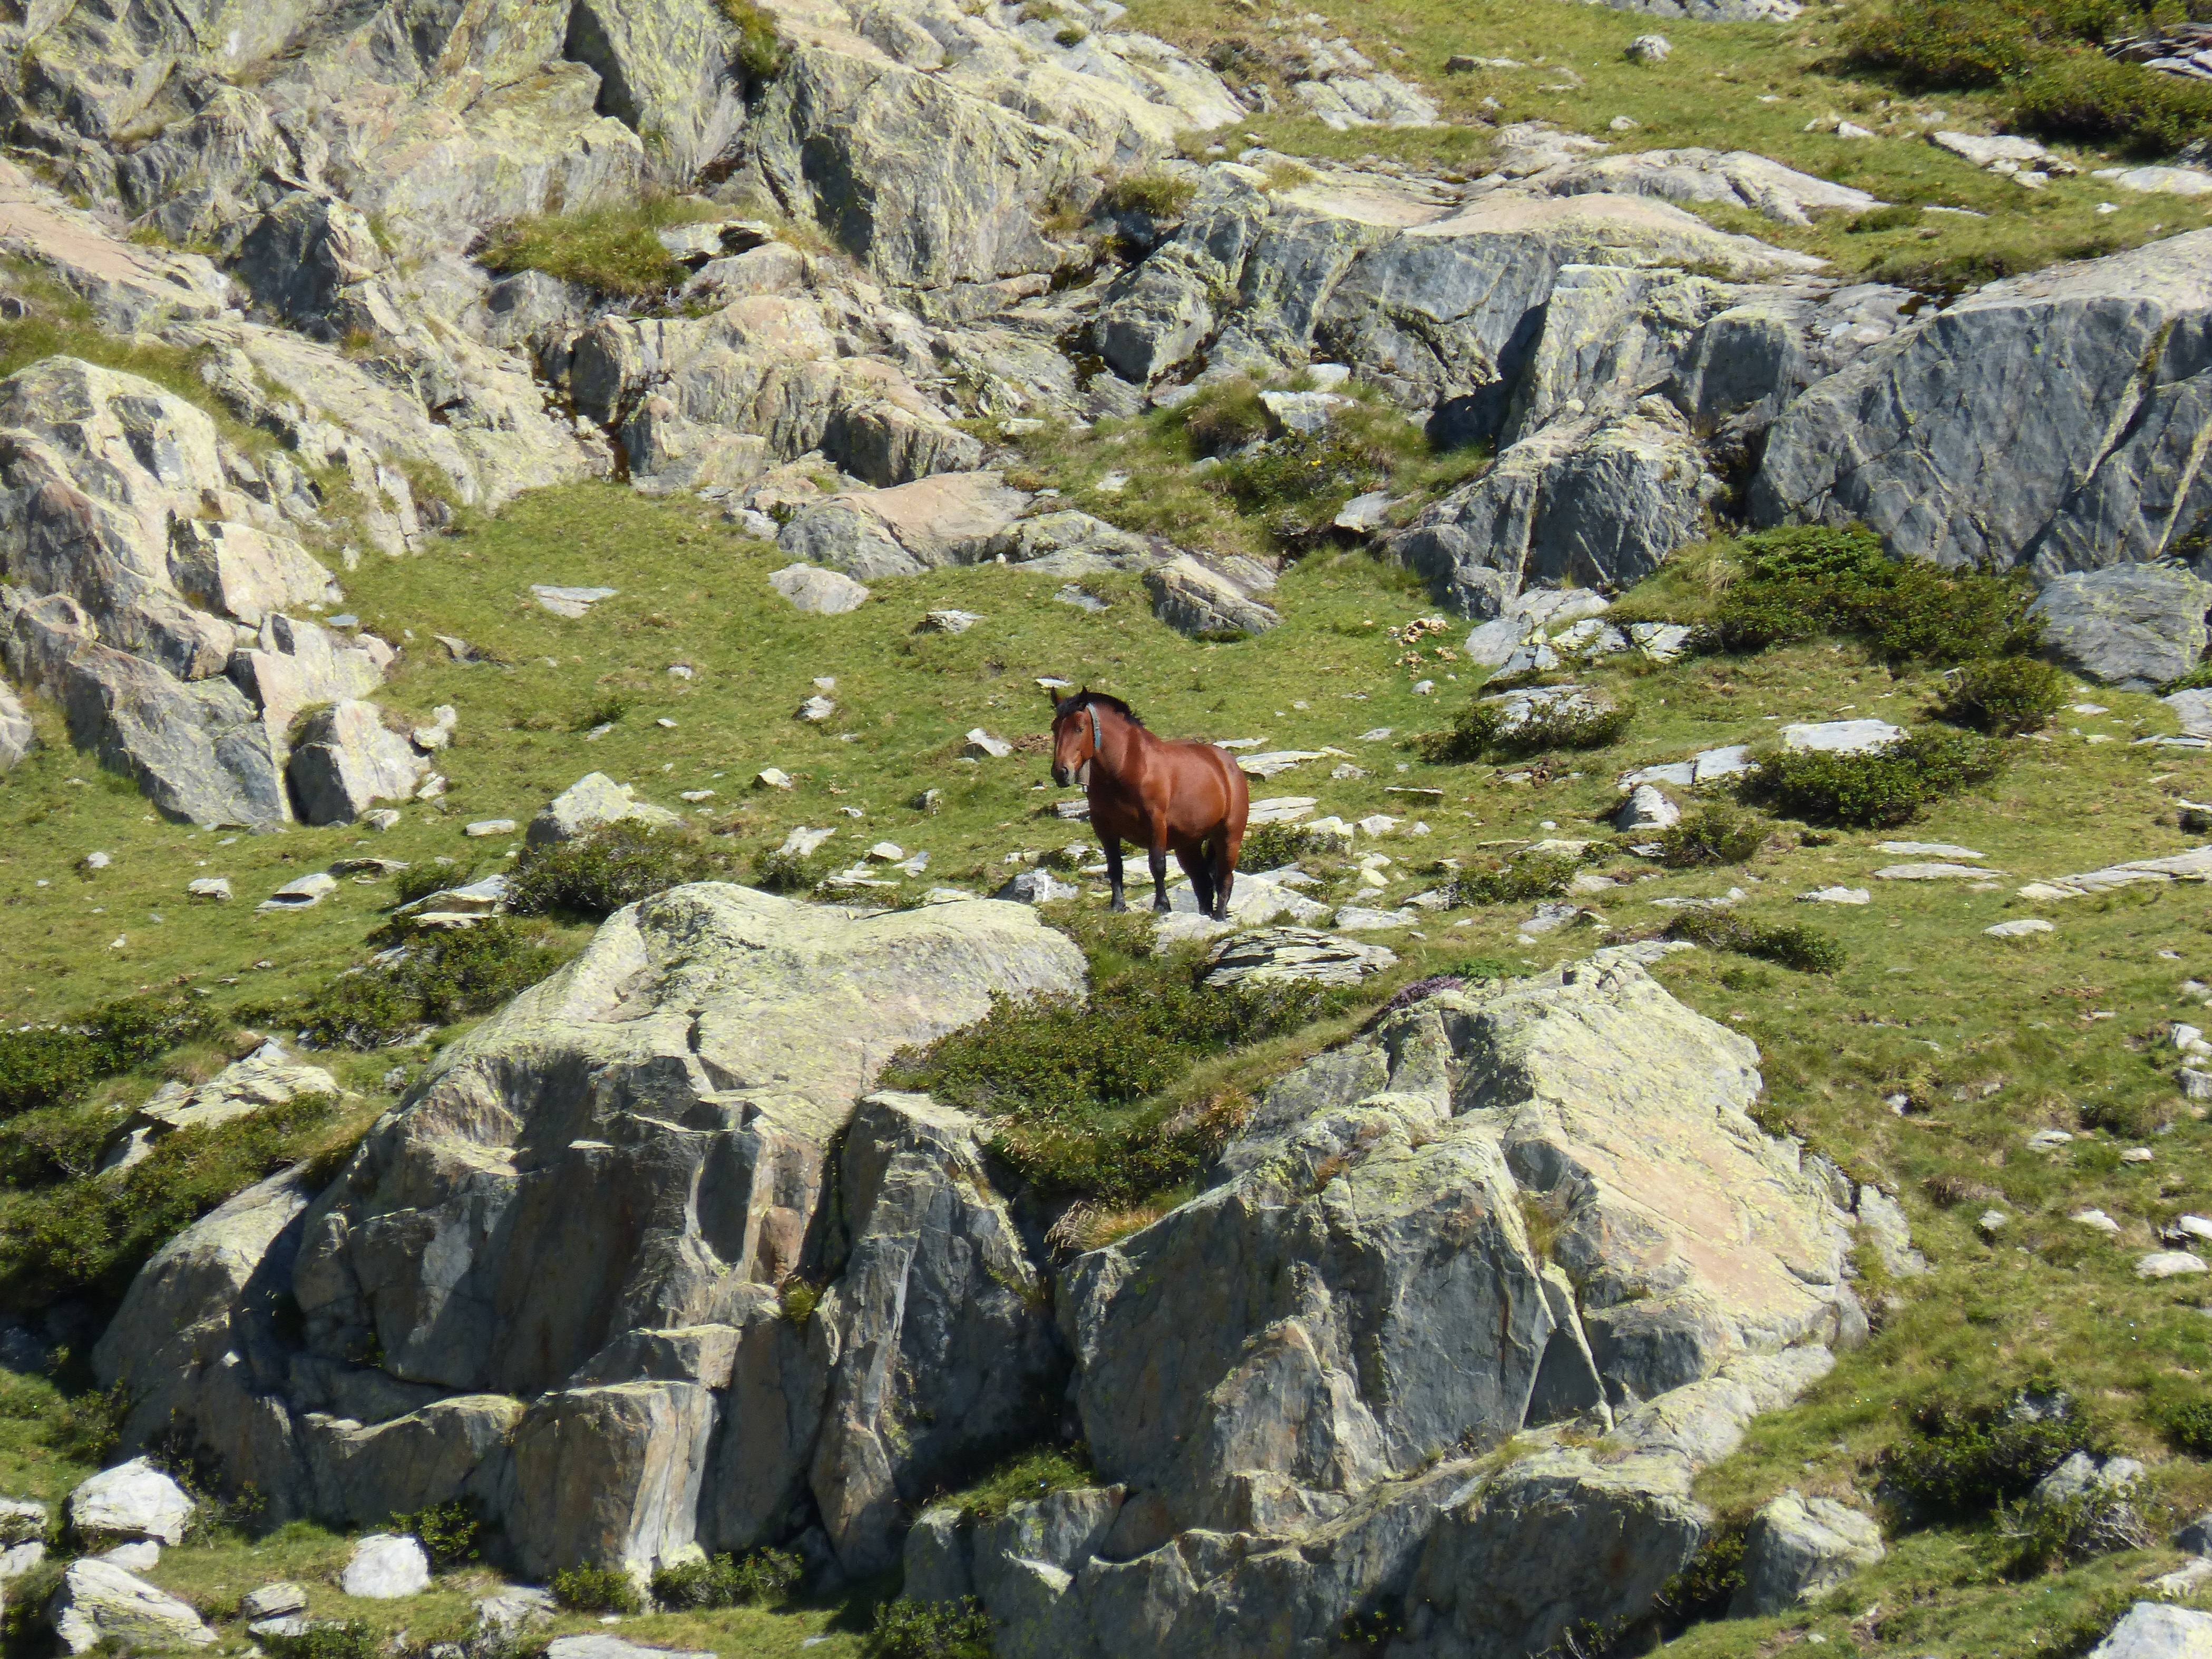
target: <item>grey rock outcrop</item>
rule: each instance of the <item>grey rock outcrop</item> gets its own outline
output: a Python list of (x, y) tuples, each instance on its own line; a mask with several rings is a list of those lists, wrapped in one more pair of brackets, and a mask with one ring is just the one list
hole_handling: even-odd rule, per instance
[(1871, 1517), (1826, 1498), (1806, 1498), (1792, 1489), (1766, 1504), (1754, 1516), (1746, 1537), (1742, 1583), (1729, 1608), (1733, 1617), (1761, 1617), (1784, 1611), (1801, 1601), (1815, 1598), (1857, 1570), (1880, 1561), (1886, 1553), (1878, 1524)]
[(1863, 518), (1893, 550), (1954, 564), (2027, 565), (2043, 576), (2153, 560), (2182, 548), (2212, 502), (2212, 483), (2185, 461), (2205, 427), (2212, 289), (2204, 264), (2212, 234), (2200, 230), (2125, 253), (1997, 283), (1914, 322), (1800, 398), (1777, 421), (1749, 497), (1757, 522)]
[(1228, 579), (1186, 556), (1146, 571), (1143, 579), (1156, 616), (1177, 631), (1194, 637), (1258, 635), (1279, 624), (1282, 617), (1270, 606), (1251, 598)]
[(2151, 1601), (2134, 1603), (2104, 1640), (2089, 1653), (2088, 1659), (2200, 1659), (2212, 1652), (2212, 1613)]
[(2206, 611), (2212, 607), (2212, 584), (2185, 570), (2148, 565), (2121, 565), (2092, 571), (2057, 575), (2045, 584), (2031, 611), (2043, 623), (2045, 651), (2061, 664), (2087, 678), (2123, 690), (2142, 691), (2186, 675), (2202, 661), (2207, 642)]
[[(793, 1536), (793, 1511), (820, 1514), (854, 1562), (891, 1559), (909, 1503), (933, 1478), (1029, 1433), (1065, 1374), (1040, 1279), (983, 1168), (975, 1125), (915, 1098), (882, 1096), (846, 1129), (889, 1054), (983, 1015), (995, 996), (1081, 991), (1082, 956), (1023, 908), (975, 901), (869, 915), (714, 884), (678, 888), (616, 915), (577, 960), (456, 1045), (319, 1198), (288, 1173), (238, 1197), (167, 1246), (142, 1273), (94, 1355), (100, 1374), (132, 1389), (135, 1440), (186, 1423), (234, 1480), (252, 1480), (276, 1511), (358, 1525), (463, 1496), (501, 1518), (519, 1569), (538, 1574), (582, 1559), (645, 1565), (690, 1547), (744, 1548)], [(786, 1316), (779, 1281), (827, 1285), (809, 1319)]]
[(109, 1647), (124, 1652), (169, 1650), (210, 1646), (218, 1638), (189, 1604), (154, 1587), (112, 1563), (88, 1558), (70, 1563), (47, 1606), (47, 1616), (61, 1644), (72, 1655), (85, 1655)]
[(81, 1533), (123, 1540), (148, 1540), (171, 1547), (181, 1542), (198, 1505), (171, 1476), (144, 1458), (137, 1458), (89, 1477), (70, 1493), (68, 1508), (70, 1525)]
[(1213, 987), (1301, 983), (1356, 985), (1367, 976), (1395, 966), (1399, 959), (1389, 949), (1307, 928), (1278, 927), (1233, 933), (1210, 950), (1203, 982)]
[(301, 724), (286, 769), (300, 820), (311, 824), (350, 823), (376, 803), (410, 799), (429, 766), (404, 736), (385, 726), (380, 711), (374, 703), (349, 700), (317, 709)]
[(549, 803), (532, 819), (525, 836), (529, 845), (542, 846), (576, 839), (617, 823), (634, 823), (647, 829), (680, 829), (685, 821), (674, 811), (635, 799), (634, 785), (619, 784), (601, 772), (588, 774)]

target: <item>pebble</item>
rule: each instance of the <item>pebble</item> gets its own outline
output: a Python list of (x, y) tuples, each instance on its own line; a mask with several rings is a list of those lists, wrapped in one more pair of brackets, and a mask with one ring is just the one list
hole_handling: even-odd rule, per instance
[(111, 855), (104, 851), (94, 851), (87, 854), (82, 861), (83, 867), (91, 870), (100, 870), (109, 867), (112, 861)]
[(471, 838), (483, 838), (514, 833), (518, 828), (516, 820), (509, 818), (497, 818), (471, 822), (464, 827), (464, 835)]
[(793, 787), (793, 781), (790, 776), (777, 768), (771, 767), (763, 769), (756, 775), (754, 781), (756, 787), (787, 790)]
[(908, 855), (897, 844), (886, 841), (878, 842), (868, 848), (865, 856), (869, 860), (882, 863), (897, 864)]
[(2031, 1133), (2027, 1139), (2027, 1146), (2029, 1151), (2042, 1152), (2055, 1152), (2070, 1144), (2075, 1138), (2070, 1133), (2056, 1129), (2042, 1129)]
[(697, 804), (714, 799), (717, 793), (710, 788), (681, 792), (679, 798), (688, 803)]
[(2147, 1279), (2160, 1279), (2188, 1275), (2203, 1274), (2208, 1271), (2207, 1263), (2200, 1257), (2187, 1251), (2160, 1251), (2147, 1255), (2138, 1260), (2136, 1265), (2136, 1276)]
[(187, 884), (186, 893), (191, 897), (228, 902), (234, 896), (228, 878), (195, 878)]
[(2121, 1230), (2119, 1224), (2100, 1209), (2088, 1209), (2073, 1214), (2069, 1219), (2110, 1236), (2117, 1236)]
[(1799, 901), (1853, 905), (1865, 905), (1870, 902), (1870, 892), (1867, 889), (1832, 886), (1798, 894)]
[(2124, 1151), (2121, 1155), (2121, 1163), (2131, 1164), (2142, 1164), (2154, 1161), (2154, 1155), (2152, 1150), (2147, 1147), (2134, 1147)]
[(812, 723), (818, 723), (826, 720), (836, 710), (834, 702), (825, 696), (817, 695), (806, 699), (797, 710), (798, 717)]
[(1978, 1229), (1986, 1234), (1994, 1234), (2008, 1225), (2010, 1218), (2004, 1212), (1992, 1209), (1983, 1212), (1977, 1221)]
[(2046, 920), (2037, 918), (2022, 918), (1993, 925), (1983, 930), (1986, 936), (2002, 939), (2019, 938), (2054, 932), (2054, 925)]

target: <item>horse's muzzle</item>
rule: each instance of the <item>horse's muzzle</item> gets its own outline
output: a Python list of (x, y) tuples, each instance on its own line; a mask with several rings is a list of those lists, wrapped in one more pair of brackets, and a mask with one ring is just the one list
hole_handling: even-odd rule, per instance
[(1066, 787), (1071, 784), (1073, 775), (1071, 769), (1055, 763), (1051, 769), (1052, 778), (1056, 787)]

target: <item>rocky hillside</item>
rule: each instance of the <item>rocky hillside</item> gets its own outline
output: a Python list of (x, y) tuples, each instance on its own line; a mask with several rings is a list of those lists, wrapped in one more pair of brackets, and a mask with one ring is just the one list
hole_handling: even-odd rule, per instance
[[(1862, 1654), (2179, 1659), (2212, 1650), (2212, 1429), (2207, 927), (2212, 386), (2212, 54), (2179, 13), (1780, 0), (1371, 1), (1340, 16), (1201, 0), (634, 0), (238, 7), (0, 3), (0, 1576), (9, 1652), (259, 1650), (286, 1659), (654, 1659), (657, 1655), (1749, 1656), (1810, 1644)], [(1255, 799), (1231, 916), (1109, 915), (1086, 799), (1046, 781), (1048, 699), (1090, 684), (1236, 757)]]

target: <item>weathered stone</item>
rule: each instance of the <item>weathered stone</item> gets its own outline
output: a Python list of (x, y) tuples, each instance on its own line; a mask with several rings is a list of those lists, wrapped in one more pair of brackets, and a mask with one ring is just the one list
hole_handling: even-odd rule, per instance
[(617, 783), (605, 774), (596, 772), (586, 775), (557, 796), (532, 819), (525, 837), (530, 845), (547, 845), (583, 837), (617, 823), (635, 823), (648, 829), (680, 828), (684, 822), (679, 813), (635, 799), (634, 786)]
[(0, 681), (0, 774), (9, 770), (28, 754), (36, 741), (35, 729), (13, 688)]
[(1195, 637), (1257, 635), (1267, 631), (1280, 623), (1279, 613), (1247, 595), (1234, 584), (1187, 556), (1146, 572), (1144, 580), (1156, 616), (1179, 632)]
[(286, 769), (300, 818), (310, 824), (350, 823), (377, 802), (410, 799), (428, 765), (404, 735), (387, 728), (375, 703), (347, 700), (314, 711), (301, 724)]
[(2135, 1603), (2104, 1640), (2091, 1650), (2087, 1659), (2212, 1659), (2212, 1613), (2151, 1601)]
[[(1367, 976), (1396, 965), (1397, 957), (1384, 946), (1361, 944), (1306, 928), (1279, 927), (1231, 934), (1209, 951), (1204, 983), (1215, 987), (1308, 982), (1326, 985), (1356, 985)], [(1239, 887), (1252, 878), (1239, 877)]]
[(550, 1575), (560, 1564), (582, 1562), (649, 1568), (692, 1544), (715, 1411), (712, 1392), (690, 1383), (629, 1382), (556, 1392), (532, 1408), (514, 1431), (512, 1488), (501, 1492), (501, 1507), (517, 1565), (526, 1574)]
[[(1778, 222), (1805, 227), (1819, 214), (1864, 212), (1882, 204), (1868, 192), (1802, 173), (1752, 152), (1691, 148), (1595, 158), (1535, 176), (1534, 183), (1557, 194), (1572, 195), (1599, 191), (1656, 198), (1683, 204), (1717, 205), (1747, 209)], [(1647, 41), (1656, 40), (1661, 59), (1668, 49), (1663, 37), (1645, 36), (1631, 45), (1631, 56)]]
[(1763, 1617), (1784, 1612), (1796, 1604), (1815, 1598), (1857, 1570), (1880, 1561), (1886, 1553), (1878, 1524), (1870, 1517), (1826, 1498), (1805, 1498), (1793, 1489), (1770, 1501), (1754, 1516), (1746, 1537), (1742, 1583), (1729, 1608), (1732, 1617)]
[(241, 1595), (240, 1601), (240, 1614), (251, 1620), (276, 1617), (304, 1611), (309, 1603), (306, 1588), (293, 1581), (280, 1581), (259, 1587)]
[(231, 1063), (206, 1083), (189, 1087), (178, 1080), (166, 1084), (125, 1120), (119, 1140), (112, 1144), (100, 1166), (103, 1173), (133, 1164), (159, 1139), (178, 1129), (210, 1127), (307, 1097), (337, 1097), (338, 1086), (327, 1069), (295, 1062), (282, 1045), (272, 1039), (248, 1055)]
[(797, 610), (806, 614), (842, 615), (857, 609), (869, 599), (870, 589), (840, 571), (805, 564), (794, 564), (771, 574), (769, 584)]
[(1631, 833), (1664, 830), (1680, 823), (1681, 811), (1655, 786), (1645, 782), (1636, 786), (1613, 817), (1614, 828), (1623, 833)]
[(2184, 570), (2140, 565), (2124, 565), (2085, 573), (2062, 574), (2046, 583), (2031, 610), (2043, 622), (2045, 649), (2059, 662), (2087, 679), (2129, 690), (2147, 690), (2189, 673), (2203, 658), (2207, 641), (2206, 611), (2212, 606), (2212, 585)]
[(996, 1448), (1026, 1443), (1050, 1425), (1064, 1384), (1066, 1364), (1050, 1321), (1048, 1287), (983, 1168), (983, 1123), (919, 1095), (872, 1095), (857, 1111), (845, 1144), (842, 1188), (854, 1242), (842, 1276), (814, 1314), (833, 1360), (827, 1409), (810, 1482), (843, 1568), (857, 1576), (882, 1571), (896, 1562), (910, 1504)]
[(84, 1655), (107, 1646), (126, 1652), (208, 1647), (217, 1638), (188, 1604), (138, 1579), (119, 1566), (92, 1558), (71, 1562), (47, 1607), (47, 1615), (62, 1645), (72, 1655)]
[(171, 1546), (181, 1543), (197, 1504), (172, 1478), (142, 1456), (88, 1478), (70, 1493), (68, 1508), (70, 1525), (79, 1532), (127, 1539), (147, 1539)]
[(1936, 313), (1926, 313), (1795, 401), (1775, 424), (1748, 499), (1756, 522), (1863, 518), (1894, 551), (1956, 564), (2028, 565), (2043, 576), (2152, 561), (2176, 549), (2212, 504), (2212, 483), (2185, 463), (2209, 418), (2203, 341), (2212, 302), (2204, 257), (2212, 233), (2197, 231), (2130, 252), (1993, 283)]
[(418, 1594), (430, 1586), (429, 1560), (420, 1540), (404, 1534), (375, 1534), (359, 1540), (340, 1577), (340, 1588), (346, 1595), (368, 1599), (398, 1599)]

